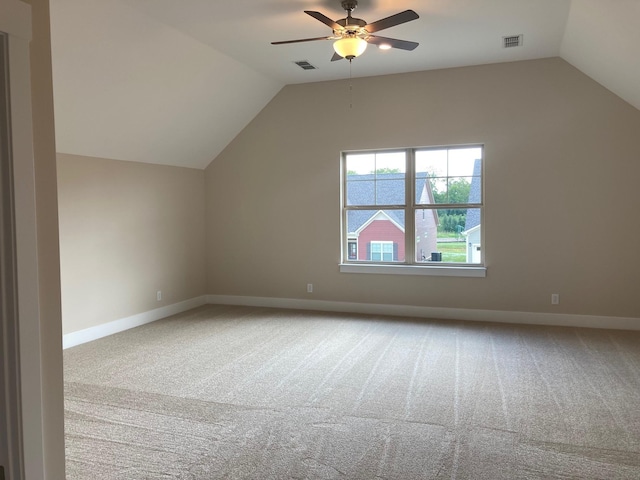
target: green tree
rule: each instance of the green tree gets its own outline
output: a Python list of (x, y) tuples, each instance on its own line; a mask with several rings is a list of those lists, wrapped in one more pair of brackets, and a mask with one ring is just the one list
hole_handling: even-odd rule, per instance
[[(471, 185), (465, 178), (448, 179), (448, 188), (438, 190), (435, 180), (431, 182), (434, 199), (435, 203), (442, 204), (460, 204), (468, 202)], [(438, 209), (439, 221), (439, 231), (458, 233), (465, 226), (466, 220), (466, 209)]]
[(435, 203), (444, 203), (459, 204), (468, 202), (471, 184), (464, 178), (459, 178), (457, 179), (449, 180), (448, 188), (438, 190), (436, 182), (432, 181), (431, 184)]
[(470, 189), (471, 185), (465, 178), (460, 178), (449, 182), (448, 194), (449, 196), (449, 203), (467, 203), (469, 198)]

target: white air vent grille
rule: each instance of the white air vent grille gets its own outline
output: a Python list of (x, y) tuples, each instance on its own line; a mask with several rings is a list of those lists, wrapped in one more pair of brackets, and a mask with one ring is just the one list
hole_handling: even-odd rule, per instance
[(503, 47), (506, 48), (517, 47), (522, 46), (523, 42), (523, 36), (522, 34), (520, 35), (504, 36), (503, 39)]
[(301, 60), (303, 61), (295, 61), (294, 63), (300, 67), (304, 70), (312, 70), (318, 68), (314, 66), (307, 61), (305, 60)]

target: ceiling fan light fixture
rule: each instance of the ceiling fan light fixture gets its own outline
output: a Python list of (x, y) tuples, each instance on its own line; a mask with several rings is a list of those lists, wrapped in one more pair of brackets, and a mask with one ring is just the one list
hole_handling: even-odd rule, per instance
[(342, 57), (350, 60), (361, 55), (365, 51), (367, 46), (367, 42), (363, 39), (359, 37), (344, 37), (334, 42), (333, 46), (336, 53)]
[(389, 50), (393, 47), (389, 44), (384, 43), (377, 46), (381, 50)]

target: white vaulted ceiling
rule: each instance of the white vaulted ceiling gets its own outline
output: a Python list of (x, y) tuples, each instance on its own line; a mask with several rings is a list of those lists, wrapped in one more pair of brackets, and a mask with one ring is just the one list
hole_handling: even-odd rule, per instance
[[(200, 168), (205, 168), (284, 85), (344, 78), (350, 75), (347, 61), (329, 62), (333, 52), (330, 40), (275, 46), (269, 42), (330, 35), (330, 28), (306, 14), (302, 10), (318, 10), (334, 20), (346, 16), (338, 0), (228, 0), (50, 0), (57, 151), (97, 157)], [(640, 109), (640, 28), (640, 0), (361, 0), (354, 16), (371, 22), (410, 8), (420, 14), (420, 19), (382, 31), (380, 35), (420, 42), (420, 46), (412, 52), (400, 50), (381, 51), (371, 45), (352, 65), (353, 76), (367, 76), (560, 56), (636, 107)], [(502, 36), (523, 34), (523, 47), (502, 49)], [(292, 62), (305, 59), (318, 68), (305, 72)]]

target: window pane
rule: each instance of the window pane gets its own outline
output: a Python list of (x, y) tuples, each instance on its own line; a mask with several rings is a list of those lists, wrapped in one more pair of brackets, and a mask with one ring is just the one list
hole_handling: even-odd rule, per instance
[(440, 262), (478, 264), (482, 262), (481, 247), (481, 209), (418, 209), (416, 213), (415, 225), (416, 229), (415, 235), (416, 241), (416, 262)]
[(364, 154), (346, 154), (346, 163), (347, 177), (354, 175), (369, 174), (375, 172), (375, 154), (371, 153)]
[[(469, 203), (470, 199), (470, 194), (473, 177), (450, 177), (447, 181), (447, 191), (446, 202), (438, 202), (441, 203), (448, 203), (452, 204)], [(481, 177), (474, 177), (479, 181)]]
[(406, 173), (406, 156), (405, 152), (384, 152), (376, 154), (376, 173)]
[(378, 262), (382, 261), (389, 262), (405, 262), (405, 235), (404, 231), (405, 221), (403, 210), (371, 210), (351, 210), (347, 212), (347, 226), (350, 242), (357, 242), (357, 259), (348, 258), (352, 260)]
[(482, 177), (478, 176), (470, 177), (470, 183), (471, 183), (469, 191), (468, 203), (472, 204), (475, 203), (482, 204)]
[(376, 174), (376, 205), (405, 205), (405, 178), (404, 174)]
[(393, 255), (394, 247), (392, 242), (387, 242), (382, 244), (382, 249), (383, 261), (393, 261)]
[(406, 173), (406, 154), (403, 150), (402, 152), (359, 153), (355, 154), (345, 154), (346, 162), (347, 178), (351, 175), (358, 175), (380, 173)]
[[(425, 205), (433, 203), (439, 204), (466, 203), (481, 203), (482, 147), (469, 147), (467, 148), (460, 148), (425, 150), (416, 151), (415, 159), (416, 177), (416, 203)], [(428, 201), (430, 193), (434, 201)], [(428, 178), (428, 185), (424, 182)]]
[(346, 191), (347, 197), (346, 202), (348, 206), (358, 206), (375, 205), (375, 180), (373, 175), (348, 175), (346, 185)]
[(382, 257), (381, 252), (381, 244), (378, 242), (370, 242), (370, 257), (371, 261), (381, 261)]
[(474, 167), (477, 159), (479, 161), (482, 157), (482, 149), (479, 147), (472, 147), (470, 148), (454, 148), (449, 150), (448, 161), (448, 176), (465, 176), (480, 175), (480, 171), (474, 174)]
[(420, 150), (415, 152), (416, 171), (417, 175), (427, 175), (431, 177), (445, 177), (448, 175), (447, 164), (447, 149), (441, 150)]
[(438, 203), (446, 203), (447, 193), (447, 179), (445, 178), (430, 177), (428, 178), (418, 179), (416, 183), (416, 198), (415, 200), (416, 204), (428, 205)]
[(381, 205), (405, 205), (406, 152), (384, 152), (372, 154), (350, 154), (346, 155), (347, 180), (346, 185), (347, 205), (352, 206)]

